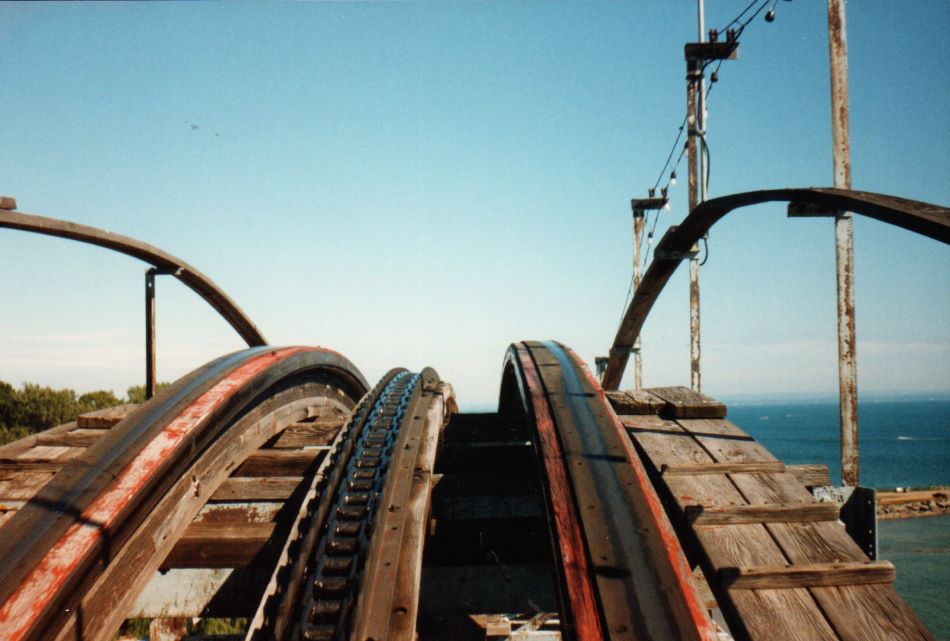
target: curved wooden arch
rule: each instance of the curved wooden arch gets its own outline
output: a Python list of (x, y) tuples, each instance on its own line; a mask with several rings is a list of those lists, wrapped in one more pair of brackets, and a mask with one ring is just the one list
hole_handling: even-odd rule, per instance
[(141, 406), (78, 457), (72, 459), (8, 522), (0, 548), (0, 638), (16, 641), (73, 638), (102, 641), (113, 638), (123, 616), (182, 533), (181, 523), (188, 523), (229, 475), (254, 451), (292, 422), (307, 416), (306, 408), (314, 399), (352, 409), (369, 387), (359, 370), (338, 352), (312, 347), (258, 347), (221, 357), (184, 377)]
[(778, 201), (822, 208), (828, 212), (847, 211), (870, 217), (950, 244), (950, 209), (938, 205), (875, 193), (829, 188), (790, 188), (739, 193), (709, 200), (696, 207), (679, 226), (671, 226), (655, 249), (654, 258), (647, 270), (622, 320), (609, 353), (608, 363), (602, 383), (604, 390), (616, 390), (619, 386), (632, 346), (657, 298), (683, 258), (716, 222), (735, 209), (761, 203)]
[(15, 211), (0, 211), (0, 227), (20, 230), (74, 240), (103, 247), (137, 258), (173, 275), (195, 292), (218, 312), (238, 333), (250, 347), (266, 345), (267, 341), (260, 331), (240, 307), (209, 278), (181, 259), (136, 239), (96, 228), (67, 221)]
[(567, 637), (579, 641), (638, 638), (713, 641), (717, 636), (693, 583), (688, 562), (661, 503), (630, 440), (597, 381), (574, 351), (555, 341), (527, 341), (511, 344), (504, 360), (499, 412), (525, 415), (533, 429), (548, 505), (552, 538), (557, 552), (560, 617)]

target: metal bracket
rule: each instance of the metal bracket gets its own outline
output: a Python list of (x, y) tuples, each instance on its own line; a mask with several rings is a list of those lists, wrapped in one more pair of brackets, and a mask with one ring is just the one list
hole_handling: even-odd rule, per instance
[(668, 197), (649, 197), (651, 198), (639, 199), (631, 199), (631, 207), (635, 216), (639, 215), (643, 216), (646, 210), (658, 210), (663, 208), (668, 202)]
[(875, 489), (858, 486), (818, 486), (811, 489), (812, 493), (819, 502), (829, 502), (836, 503), (840, 510), (840, 519), (844, 524), (847, 532), (855, 542), (868, 556), (872, 560), (878, 560), (878, 550), (877, 519)]
[(698, 244), (694, 244), (688, 251), (672, 250), (666, 249), (661, 242), (654, 251), (655, 258), (662, 260), (673, 260), (680, 261), (687, 258), (691, 259), (697, 257), (700, 252)]
[(694, 61), (701, 62), (711, 60), (734, 60), (738, 58), (738, 48), (739, 42), (736, 40), (725, 40), (727, 41), (705, 42), (699, 42), (687, 43), (684, 48), (685, 57), (687, 61)]

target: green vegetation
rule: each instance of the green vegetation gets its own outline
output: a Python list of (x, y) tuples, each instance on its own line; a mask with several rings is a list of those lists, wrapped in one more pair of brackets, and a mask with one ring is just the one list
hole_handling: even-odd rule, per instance
[[(0, 445), (13, 441), (43, 430), (75, 420), (79, 414), (99, 410), (125, 403), (144, 403), (144, 386), (133, 386), (127, 389), (127, 398), (121, 400), (111, 391), (101, 390), (79, 395), (72, 389), (57, 389), (26, 382), (20, 391), (5, 381), (0, 381)], [(158, 383), (158, 389), (165, 387), (169, 383)]]
[[(217, 637), (221, 639), (235, 638), (240, 639), (247, 630), (248, 618), (202, 618), (191, 620), (188, 625), (188, 634), (185, 639)], [(126, 619), (120, 628), (115, 639), (149, 639), (149, 625), (152, 619), (142, 618)]]
[[(127, 396), (124, 402), (140, 404), (145, 402), (145, 385), (132, 385), (127, 390)], [(156, 393), (159, 392), (171, 384), (167, 382), (158, 382), (156, 385)]]

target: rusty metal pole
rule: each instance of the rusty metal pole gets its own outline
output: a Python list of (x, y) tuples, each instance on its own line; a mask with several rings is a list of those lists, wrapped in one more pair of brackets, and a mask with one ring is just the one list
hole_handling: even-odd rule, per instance
[[(643, 209), (635, 207), (633, 209), (633, 229), (634, 233), (633, 248), (633, 272), (634, 294), (639, 287), (641, 280), (641, 257), (640, 252), (642, 237), (645, 225), (645, 214)], [(636, 389), (642, 389), (642, 366), (641, 339), (639, 334), (634, 343), (633, 349), (635, 361), (634, 364), (634, 380)]]
[(145, 283), (145, 321), (146, 371), (145, 394), (146, 400), (151, 399), (155, 392), (156, 380), (155, 372), (156, 364), (155, 333), (155, 277), (158, 270), (154, 268), (146, 270)]
[[(697, 103), (697, 91), (701, 74), (701, 62), (697, 60), (687, 60), (687, 123), (688, 199), (690, 213), (698, 204), (699, 169), (696, 139), (698, 132)], [(690, 310), (690, 371), (691, 389), (697, 392), (701, 391), (700, 352), (699, 279), (699, 263), (695, 254), (690, 260), (690, 284), (689, 288)]]
[[(857, 411), (857, 384), (852, 220), (850, 212), (838, 212), (835, 223), (838, 334), (839, 374), (839, 402), (842, 481), (844, 485), (857, 486), (859, 482), (859, 461)], [(834, 184), (836, 188), (851, 189), (847, 48), (845, 21), (845, 0), (828, 0), (828, 13), (834, 172)]]

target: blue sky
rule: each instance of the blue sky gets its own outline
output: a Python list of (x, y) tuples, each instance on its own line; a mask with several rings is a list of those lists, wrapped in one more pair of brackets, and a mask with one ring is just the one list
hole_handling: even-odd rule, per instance
[[(575, 348), (586, 361), (606, 353), (618, 323), (630, 276), (630, 197), (643, 197), (654, 183), (685, 112), (683, 44), (696, 38), (694, 2), (564, 3), (0, 4), (0, 59), (4, 60), (0, 193), (16, 197), (21, 211), (60, 217), (134, 236), (182, 257), (214, 279), (245, 309), (273, 344), (320, 344), (342, 351), (373, 381), (391, 366), (435, 366), (468, 406), (495, 401), (505, 347), (514, 340), (556, 338)], [(833, 393), (836, 389), (834, 242), (831, 220), (788, 220), (779, 205), (742, 210), (714, 228), (702, 281), (704, 390), (714, 395)], [(0, 380), (118, 391), (143, 379), (143, 263), (98, 248), (0, 230)], [(742, 37), (739, 60), (724, 63), (709, 103), (710, 196), (766, 187), (829, 185), (832, 181), (825, 2), (778, 1), (776, 22), (754, 21)], [(945, 34), (950, 24), (950, 3), (869, 1), (848, 6), (854, 187), (945, 204), (950, 202), (950, 71)], [(859, 392), (948, 391), (950, 372), (950, 252), (946, 245), (860, 217), (855, 224)], [(159, 377), (170, 380), (241, 344), (239, 337), (190, 291), (166, 276), (158, 283)], [(686, 269), (669, 284), (644, 329), (645, 382), (649, 386), (689, 383)], [(707, 26), (725, 25), (747, 1), (707, 1)], [(685, 215), (685, 180), (672, 191), (672, 211), (659, 219), (657, 236)]]

